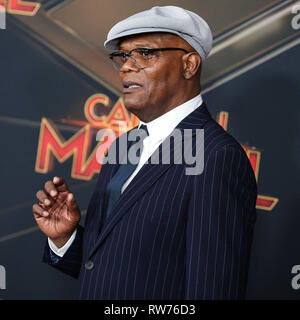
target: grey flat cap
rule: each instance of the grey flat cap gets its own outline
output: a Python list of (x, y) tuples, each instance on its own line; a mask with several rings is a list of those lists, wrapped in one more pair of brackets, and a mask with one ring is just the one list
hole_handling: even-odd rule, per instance
[(119, 22), (112, 27), (108, 34), (107, 39), (104, 44), (105, 48), (115, 50), (119, 49), (119, 42), (120, 38), (131, 35), (155, 32), (165, 32), (175, 34), (179, 36), (185, 40), (198, 52), (203, 62), (212, 48), (212, 41), (213, 39), (211, 31), (205, 20), (195, 13), (176, 6), (157, 6), (148, 10), (137, 13)]

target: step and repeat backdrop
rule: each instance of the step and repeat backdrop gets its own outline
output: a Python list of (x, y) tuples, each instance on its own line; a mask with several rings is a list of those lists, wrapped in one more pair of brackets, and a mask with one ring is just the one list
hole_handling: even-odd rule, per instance
[[(113, 129), (120, 120), (125, 121), (128, 129), (138, 125), (138, 119), (127, 112), (120, 97), (84, 74), (41, 44), (27, 36), (12, 24), (9, 31), (0, 34), (0, 96), (1, 100), (0, 117), (0, 169), (1, 173), (0, 212), (0, 278), (1, 282), (0, 299), (74, 299), (77, 293), (77, 281), (41, 263), (43, 249), (46, 238), (36, 226), (32, 213), (32, 205), (35, 201), (35, 194), (47, 180), (57, 176), (64, 177), (75, 195), (82, 212), (82, 223), (84, 223), (85, 212), (101, 167), (96, 159), (99, 146), (96, 136), (98, 129), (109, 127)], [(249, 278), (248, 299), (300, 299), (300, 294), (297, 274), (300, 263), (300, 151), (300, 45), (293, 47), (239, 75), (212, 90), (206, 92), (203, 96), (214, 118), (241, 143), (250, 160), (258, 182), (257, 217)]]

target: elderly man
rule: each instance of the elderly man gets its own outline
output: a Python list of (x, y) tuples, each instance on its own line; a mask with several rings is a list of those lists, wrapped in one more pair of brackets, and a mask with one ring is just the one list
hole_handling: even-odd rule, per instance
[[(109, 33), (105, 46), (116, 51), (109, 55), (120, 74), (126, 108), (140, 119), (138, 163), (104, 163), (88, 208), (84, 228), (79, 225), (80, 211), (71, 192), (62, 178), (56, 177), (37, 193), (38, 204), (33, 205), (34, 216), (40, 228), (48, 237), (44, 255), (45, 262), (62, 271), (79, 279), (80, 283), (79, 299), (243, 299), (245, 295), (250, 252), (255, 217), (256, 181), (246, 154), (236, 140), (223, 130), (211, 117), (201, 97), (200, 77), (201, 66), (212, 46), (212, 35), (206, 22), (196, 14), (178, 7), (156, 7), (132, 16), (116, 24)], [(204, 130), (204, 157), (203, 170), (197, 174), (186, 174), (187, 163), (177, 163), (175, 157), (168, 163), (152, 163), (148, 161), (154, 154), (162, 156), (162, 146), (175, 131), (192, 133), (191, 140), (194, 146), (201, 129)], [(178, 147), (178, 141), (171, 145), (170, 153)], [(114, 141), (115, 146), (121, 143), (120, 137)]]

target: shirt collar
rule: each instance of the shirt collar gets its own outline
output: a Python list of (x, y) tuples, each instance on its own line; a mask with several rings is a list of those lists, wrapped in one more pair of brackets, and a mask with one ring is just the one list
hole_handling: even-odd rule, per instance
[(202, 104), (203, 100), (201, 94), (200, 94), (178, 106), (157, 118), (147, 123), (140, 120), (139, 128), (142, 124), (146, 125), (149, 133), (150, 140), (157, 141), (162, 140), (167, 137), (182, 120)]

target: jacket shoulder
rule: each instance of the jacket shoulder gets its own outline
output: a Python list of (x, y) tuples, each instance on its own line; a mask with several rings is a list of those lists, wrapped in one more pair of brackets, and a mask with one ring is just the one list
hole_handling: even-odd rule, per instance
[(245, 153), (240, 143), (231, 135), (220, 126), (214, 119), (210, 119), (205, 125), (203, 129), (204, 129), (204, 138), (205, 154), (210, 155), (215, 153), (219, 151), (223, 151), (227, 149), (234, 149), (237, 151), (242, 151)]

